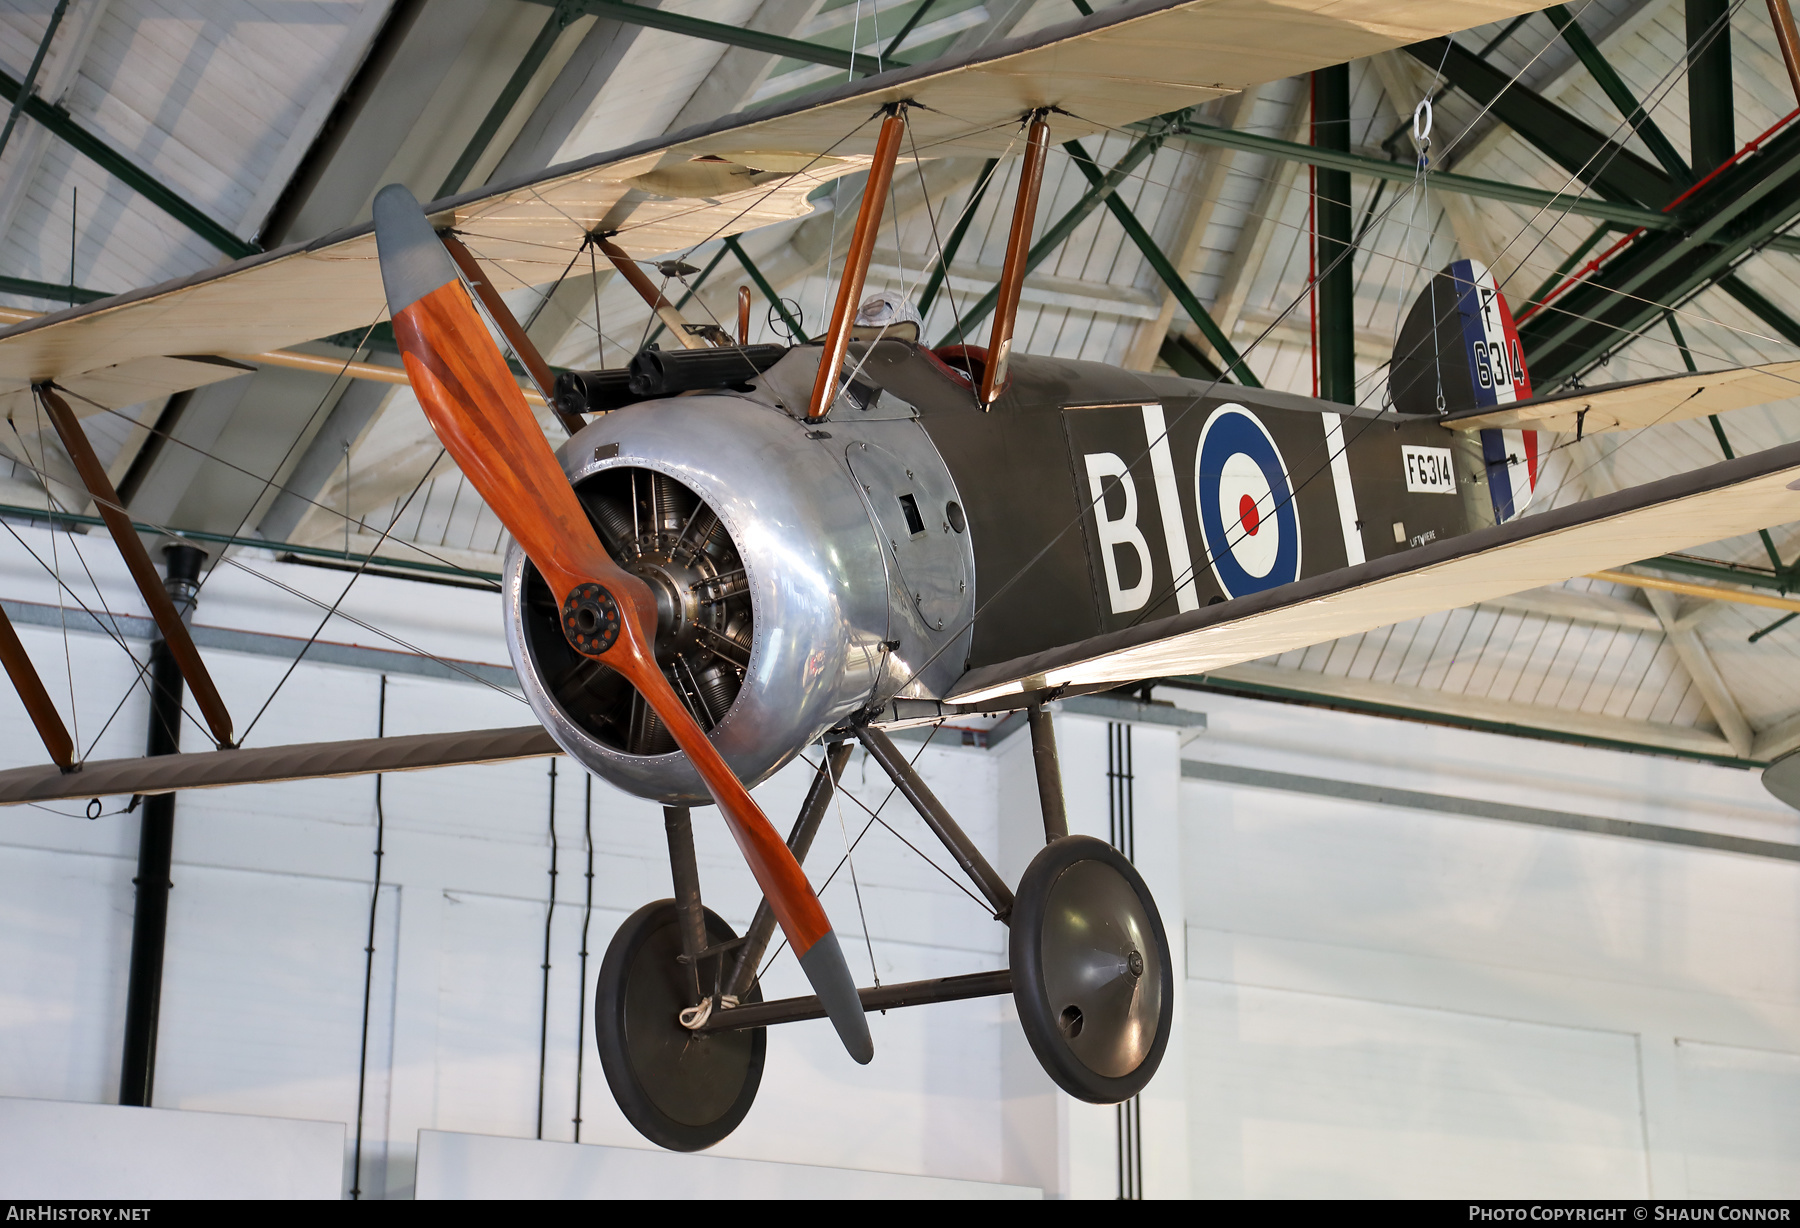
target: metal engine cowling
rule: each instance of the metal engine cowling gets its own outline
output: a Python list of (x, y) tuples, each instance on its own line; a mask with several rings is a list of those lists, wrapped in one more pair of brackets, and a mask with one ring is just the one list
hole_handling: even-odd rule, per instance
[[(895, 694), (935, 698), (963, 669), (968, 646), (967, 615), (973, 611), (972, 557), (966, 535), (945, 526), (928, 541), (910, 534), (905, 570), (896, 533), (906, 534), (905, 509), (956, 502), (949, 474), (923, 431), (911, 419), (840, 424), (816, 432), (761, 397), (695, 394), (623, 408), (592, 423), (562, 446), (562, 465), (613, 558), (648, 583), (658, 600), (655, 654), (671, 684), (747, 787), (766, 779), (830, 727)], [(592, 771), (629, 792), (668, 804), (699, 804), (711, 799), (664, 726), (619, 675), (568, 646), (545, 584), (514, 543), (506, 554), (503, 597), (509, 650), (532, 710), (563, 749)], [(887, 468), (906, 489), (886, 493), (864, 457), (877, 453), (901, 458)], [(946, 589), (967, 599), (952, 618), (914, 592)], [(921, 578), (920, 543), (936, 551), (944, 574)], [(846, 450), (856, 450), (861, 470), (855, 473)]]

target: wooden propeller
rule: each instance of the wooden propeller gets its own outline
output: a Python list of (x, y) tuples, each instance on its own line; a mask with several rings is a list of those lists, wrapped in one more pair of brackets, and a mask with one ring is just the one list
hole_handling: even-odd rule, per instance
[(577, 651), (606, 663), (633, 685), (664, 724), (706, 784), (850, 1056), (865, 1064), (873, 1055), (872, 1042), (854, 982), (825, 912), (792, 853), (669, 684), (652, 654), (657, 608), (651, 589), (609, 557), (443, 247), (410, 191), (392, 184), (379, 193), (373, 206), (379, 257), (394, 330), (412, 386), (437, 436), (540, 572), (561, 608), (564, 634)]

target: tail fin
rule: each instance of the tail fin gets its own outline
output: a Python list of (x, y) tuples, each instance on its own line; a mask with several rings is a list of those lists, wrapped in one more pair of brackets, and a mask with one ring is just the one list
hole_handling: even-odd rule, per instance
[[(1437, 415), (1528, 400), (1533, 391), (1514, 319), (1492, 273), (1478, 261), (1458, 259), (1436, 274), (1406, 315), (1390, 365), (1389, 394), (1395, 412), (1416, 415)], [(1539, 469), (1539, 443), (1536, 431), (1484, 430), (1468, 442), (1468, 466), (1486, 493), (1470, 490), (1470, 510), (1474, 524), (1504, 523), (1522, 512), (1534, 493)]]
[(1437, 414), (1510, 403), (1531, 398), (1531, 385), (1515, 323), (1491, 272), (1478, 261), (1458, 259), (1436, 274), (1406, 315), (1390, 365), (1389, 393), (1395, 411), (1407, 414)]

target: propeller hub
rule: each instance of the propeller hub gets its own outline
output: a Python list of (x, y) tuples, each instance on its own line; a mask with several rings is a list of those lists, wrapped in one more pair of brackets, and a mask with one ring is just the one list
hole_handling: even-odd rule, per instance
[(639, 556), (627, 564), (627, 570), (646, 582), (655, 598), (657, 609), (654, 650), (658, 663), (670, 666), (676, 657), (698, 649), (695, 627), (699, 612), (698, 591), (708, 577), (697, 567), (659, 553), (647, 553)]
[(620, 626), (620, 615), (615, 599), (605, 587), (593, 582), (576, 586), (563, 604), (562, 619), (564, 634), (576, 649), (586, 655), (596, 655), (606, 652), (616, 641)]

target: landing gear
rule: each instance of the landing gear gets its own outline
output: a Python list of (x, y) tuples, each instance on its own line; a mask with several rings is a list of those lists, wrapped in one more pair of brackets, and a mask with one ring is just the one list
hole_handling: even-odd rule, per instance
[[(682, 920), (674, 899), (647, 903), (624, 922), (610, 944), (598, 974), (594, 1012), (596, 1041), (602, 1066), (615, 1099), (631, 1124), (649, 1140), (674, 1151), (696, 1151), (712, 1146), (730, 1134), (749, 1111), (760, 1085), (766, 1052), (767, 1028), (701, 1032), (683, 1025), (682, 1014), (693, 1007), (694, 974), (683, 960)], [(730, 944), (737, 935), (709, 909), (703, 909), (707, 946)], [(760, 991), (752, 987), (743, 1000), (760, 1001)]]
[(1065, 836), (1047, 845), (1031, 862), (1020, 882), (1010, 923), (1010, 963), (1015, 1001), (1023, 1030), (1040, 1063), (1058, 1086), (1081, 1100), (1103, 1104), (1123, 1102), (1141, 1090), (1156, 1072), (1169, 1037), (1175, 987), (1164, 927), (1149, 891), (1131, 863), (1112, 846), (1087, 836)]
[[(1102, 840), (1068, 834), (1055, 741), (1048, 711), (1036, 704), (1029, 717), (1047, 844), (1026, 869), (1015, 895), (892, 741), (877, 727), (859, 724), (852, 731), (967, 874), (996, 919), (1011, 926), (1009, 968), (858, 990), (865, 1012), (1013, 993), (1027, 1041), (1054, 1083), (1081, 1100), (1105, 1104), (1131, 1099), (1154, 1077), (1169, 1039), (1176, 983), (1163, 924), (1147, 886), (1127, 858)], [(743, 938), (702, 904), (689, 810), (664, 808), (675, 898), (646, 905), (624, 922), (605, 954), (596, 988), (595, 1027), (600, 1059), (614, 1097), (631, 1124), (653, 1143), (680, 1152), (704, 1149), (727, 1137), (746, 1116), (761, 1084), (769, 1025), (825, 1017), (825, 1008), (813, 995), (763, 1002), (756, 980), (777, 924), (767, 900), (760, 904)], [(787, 842), (797, 859), (805, 858), (851, 751), (848, 740), (830, 744)]]

